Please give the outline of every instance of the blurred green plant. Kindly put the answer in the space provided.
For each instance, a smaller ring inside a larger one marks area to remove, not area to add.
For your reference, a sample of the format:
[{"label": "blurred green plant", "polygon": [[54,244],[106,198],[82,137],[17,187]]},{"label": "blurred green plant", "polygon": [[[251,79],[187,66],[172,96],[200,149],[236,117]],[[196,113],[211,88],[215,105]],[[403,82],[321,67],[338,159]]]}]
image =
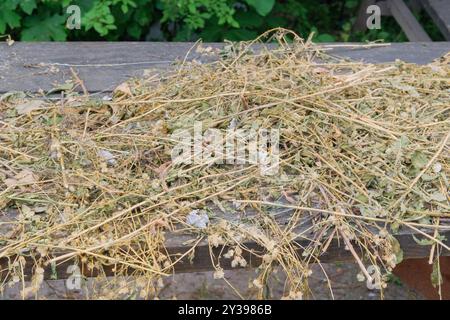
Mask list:
[{"label": "blurred green plant", "polygon": [[[27,41],[103,40],[115,41],[126,40],[191,41],[201,38],[205,41],[242,40],[252,39],[268,29],[276,27],[284,27],[295,31],[304,37],[314,32],[314,40],[318,42],[349,41],[372,41],[380,39],[393,42],[407,40],[397,23],[391,17],[382,17],[382,29],[363,32],[352,32],[352,26],[356,18],[356,13],[361,0],[238,0],[62,0],[0,0],[0,34],[10,34],[12,38]],[[70,5],[78,5],[81,10],[81,30],[69,30],[64,26],[68,16],[65,9]],[[426,14],[421,13],[418,17],[434,40],[442,40],[442,36]]]}]

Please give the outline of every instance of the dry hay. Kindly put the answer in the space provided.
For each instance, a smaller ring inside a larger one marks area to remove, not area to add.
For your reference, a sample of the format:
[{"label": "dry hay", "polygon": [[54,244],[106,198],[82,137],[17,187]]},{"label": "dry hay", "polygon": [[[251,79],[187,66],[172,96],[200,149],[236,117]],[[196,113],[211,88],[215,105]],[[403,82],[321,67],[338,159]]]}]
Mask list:
[{"label": "dry hay", "polygon": [[[259,291],[259,298],[265,298],[264,284],[276,264],[286,273],[286,298],[300,298],[308,294],[309,264],[319,262],[332,238],[338,238],[354,256],[361,270],[361,278],[379,278],[382,289],[392,268],[401,260],[402,252],[393,235],[399,230],[412,229],[423,236],[420,245],[430,245],[430,260],[435,261],[441,250],[449,250],[438,233],[448,229],[449,205],[448,201],[450,113],[449,56],[425,66],[397,62],[388,64],[367,64],[333,57],[312,43],[284,30],[274,30],[252,42],[226,46],[219,61],[204,63],[184,61],[167,74],[132,80],[116,89],[111,101],[69,91],[60,99],[25,97],[21,92],[3,95],[0,104],[0,207],[4,215],[0,227],[0,258],[9,258],[7,285],[23,281],[24,255],[35,259],[33,282],[23,284],[23,297],[33,296],[43,279],[43,269],[74,257],[99,272],[98,279],[106,280],[90,298],[155,298],[165,276],[170,275],[180,257],[166,255],[164,238],[176,229],[193,235],[192,248],[206,239],[211,247],[225,244],[233,249],[223,253],[223,259],[232,259],[235,266],[245,266],[248,262],[241,255],[247,250],[246,241],[254,241],[264,248],[256,277],[250,285]],[[262,175],[256,164],[227,165],[208,162],[183,165],[171,163],[171,152],[176,143],[170,133],[179,128],[192,129],[194,121],[201,121],[204,128],[277,128],[280,132],[280,164],[278,176]],[[186,216],[194,209],[206,210],[211,220],[207,228],[197,228],[186,223]],[[277,222],[274,208],[291,210],[283,226]],[[106,279],[102,272],[104,265],[114,265],[115,277]],[[312,241],[299,256],[297,240],[306,238]],[[5,213],[13,209],[19,213],[13,220],[5,220]],[[213,206],[237,219],[222,219]],[[215,265],[215,278],[224,278],[220,265]],[[307,219],[312,223],[306,230],[297,226]],[[369,265],[377,265],[380,271],[370,275]],[[214,54],[214,49],[202,48],[203,55]],[[276,49],[264,47],[267,42],[277,42]],[[133,277],[124,277],[129,267],[134,268]],[[67,252],[61,258],[52,255],[58,251]],[[250,209],[254,212],[247,218],[244,212]]]}]

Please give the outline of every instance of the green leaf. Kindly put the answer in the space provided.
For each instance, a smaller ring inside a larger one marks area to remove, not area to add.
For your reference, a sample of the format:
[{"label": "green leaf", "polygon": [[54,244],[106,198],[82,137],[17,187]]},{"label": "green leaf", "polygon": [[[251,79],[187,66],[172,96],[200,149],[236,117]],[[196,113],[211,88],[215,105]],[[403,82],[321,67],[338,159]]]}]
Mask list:
[{"label": "green leaf", "polygon": [[134,20],[141,26],[145,26],[149,24],[151,20],[151,12],[149,12],[145,10],[139,10],[134,13],[133,21]]},{"label": "green leaf", "polygon": [[335,37],[329,34],[326,33],[318,35],[315,39],[317,43],[318,42],[333,42],[335,41]]},{"label": "green leaf", "polygon": [[254,8],[261,16],[266,16],[272,9],[275,3],[275,0],[246,0],[247,4],[248,4]]},{"label": "green leaf", "polygon": [[56,262],[51,262],[50,267],[51,265],[51,274],[50,279],[52,280],[56,280],[58,279],[58,275],[56,266]]},{"label": "green leaf", "polygon": [[244,41],[254,39],[257,35],[256,31],[252,31],[244,29],[235,29],[227,31],[224,35],[224,39],[232,41]]},{"label": "green leaf", "polygon": [[391,151],[397,153],[403,148],[409,145],[409,140],[407,136],[402,136],[396,140],[391,147]]},{"label": "green leaf", "polygon": [[395,237],[391,237],[391,242],[394,254],[395,254],[396,258],[396,264],[398,264],[402,262],[403,260],[404,254],[399,242]]},{"label": "green leaf", "polygon": [[353,9],[357,7],[358,6],[358,2],[360,1],[356,0],[346,0],[345,3],[345,7],[349,9]]},{"label": "green leaf", "polygon": [[250,11],[244,12],[242,11],[238,11],[235,15],[235,19],[238,21],[241,28],[251,28],[260,27],[264,22],[264,18],[262,17],[254,11]]},{"label": "green leaf", "polygon": [[401,279],[392,273],[388,273],[386,282],[394,284],[398,286],[403,286]]},{"label": "green leaf", "polygon": [[109,34],[109,30],[114,30],[118,28],[114,25],[115,21],[114,17],[111,12],[110,5],[112,3],[108,2],[97,2],[84,16],[83,23],[87,32],[92,28],[100,34],[100,36],[105,36]]},{"label": "green leaf", "polygon": [[222,40],[223,32],[222,34],[222,29],[220,26],[216,25],[209,25],[203,29],[200,35],[200,36],[204,41],[209,42],[217,41]]},{"label": "green leaf", "polygon": [[439,261],[440,260],[436,259],[433,264],[433,267],[431,275],[431,280],[433,287],[437,287],[440,285],[442,285],[443,281],[439,266]]},{"label": "green leaf", "polygon": [[347,23],[344,23],[342,27],[343,31],[348,32],[350,32],[352,27],[352,24],[349,22],[345,22]]},{"label": "green leaf", "polygon": [[400,227],[400,224],[399,223],[395,221],[396,222],[393,222],[390,226],[390,228],[395,235],[398,231]]},{"label": "green leaf", "polygon": [[440,176],[438,175],[432,175],[424,174],[421,176],[421,180],[426,181],[431,181],[436,179]]},{"label": "green leaf", "polygon": [[4,1],[0,2],[0,34],[5,32],[8,25],[11,28],[15,28],[20,26],[20,22],[21,18],[15,11],[19,1],[17,0],[14,0],[10,1]]},{"label": "green leaf", "polygon": [[142,29],[140,28],[138,24],[134,23],[127,28],[127,33],[132,37],[135,39],[139,39],[140,38],[142,33]]},{"label": "green leaf", "polygon": [[423,246],[431,245],[435,242],[434,241],[427,238],[421,239],[416,238],[413,234],[413,238],[416,243]]},{"label": "green leaf", "polygon": [[438,191],[436,191],[432,194],[431,195],[431,199],[439,202],[443,202],[447,200],[447,199],[446,195],[445,195]]},{"label": "green leaf", "polygon": [[23,11],[29,15],[31,14],[33,10],[37,7],[36,0],[23,0],[21,1],[20,2],[20,6]]},{"label": "green leaf", "polygon": [[421,169],[426,166],[428,162],[428,158],[421,152],[420,151],[416,151],[412,154],[411,158],[411,162],[413,166],[417,169]]},{"label": "green leaf", "polygon": [[65,41],[67,36],[65,26],[65,17],[57,14],[50,16],[47,14],[43,15],[38,15],[30,16],[25,19],[24,25],[25,27],[21,35],[21,41],[48,41],[52,40],[57,41]]},{"label": "green leaf", "polygon": [[268,15],[264,20],[268,26],[268,27],[273,28],[285,25],[285,19],[281,18],[283,17]]},{"label": "green leaf", "polygon": [[368,203],[368,199],[365,195],[361,194],[358,194],[356,197],[356,199],[360,201],[362,203]]}]

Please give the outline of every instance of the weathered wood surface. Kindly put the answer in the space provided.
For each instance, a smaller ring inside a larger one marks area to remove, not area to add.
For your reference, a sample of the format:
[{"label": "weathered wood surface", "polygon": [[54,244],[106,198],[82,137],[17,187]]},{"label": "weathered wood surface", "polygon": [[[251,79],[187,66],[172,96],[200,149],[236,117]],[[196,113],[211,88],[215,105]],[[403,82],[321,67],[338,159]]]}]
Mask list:
[{"label": "weathered wood surface", "polygon": [[[208,271],[214,270],[215,266],[219,266],[225,270],[232,269],[231,260],[223,257],[226,252],[235,245],[221,245],[217,247],[211,247],[208,242],[206,234],[193,229],[191,233],[185,229],[166,232],[163,253],[168,254],[172,262],[177,261],[173,269],[160,270],[164,273],[176,272],[181,273]],[[431,245],[420,245],[416,241],[427,240],[433,236],[434,230],[429,228],[425,229],[417,227],[421,233],[403,226],[395,236],[403,251],[404,259],[413,259],[426,257],[430,255]],[[313,241],[320,251],[328,240],[319,238],[320,231],[314,231],[313,222],[321,213],[306,213],[291,231],[296,237],[292,244],[296,249],[297,256],[301,257],[304,250],[310,246]],[[94,277],[98,275],[99,269],[89,270],[86,263],[82,263],[78,255],[57,261],[54,269],[49,265],[43,265],[45,279],[53,279],[55,275],[59,279],[65,279],[71,274],[67,272],[69,266],[78,265],[85,277]],[[355,260],[350,251],[345,249],[345,244],[342,238],[334,238],[328,245],[325,252],[315,252],[321,263]],[[235,225],[243,225],[252,226],[248,219],[258,219],[259,215],[255,210],[249,210],[242,214],[224,213],[211,203],[210,209],[213,213],[210,224],[218,223],[219,219],[223,219]],[[247,268],[260,266],[262,256],[267,253],[262,246],[252,241],[246,241],[240,244],[245,247],[242,256],[248,263]],[[293,213],[293,209],[278,208],[269,210],[272,216],[281,229],[288,226],[289,220]],[[440,234],[443,245],[450,247],[450,218],[441,218]],[[0,258],[0,282],[9,277],[8,268],[9,263],[15,260],[16,256],[9,260],[5,258]],[[0,210],[0,222],[14,222],[18,214],[17,210]],[[26,262],[24,272],[27,279],[32,275],[36,257],[27,256],[27,252],[23,252]],[[105,275],[113,275],[116,261],[112,258],[109,262],[102,267]],[[47,261],[51,258],[57,258],[71,252],[58,250],[50,253],[43,261]],[[357,243],[353,242],[353,246],[359,258],[364,259],[365,255]],[[8,224],[2,226],[0,223],[0,233],[8,233]],[[442,256],[450,256],[450,251],[442,249]],[[132,275],[135,270],[127,267],[126,273]],[[107,249],[100,253],[105,257],[109,257]],[[193,258],[190,254],[195,246]],[[90,253],[86,253],[82,256],[89,257]],[[314,263],[314,258],[310,258],[310,262]]]},{"label": "weathered wood surface", "polygon": [[[156,68],[161,70],[165,69],[176,60],[182,60],[194,43],[155,43],[151,42],[93,43],[74,42],[72,43],[16,43],[10,47],[5,43],[0,43],[0,93],[11,91],[27,91],[36,92],[40,89],[47,91],[51,90],[57,84],[61,84],[72,78],[70,67],[76,70],[90,92],[108,92],[130,77],[143,75],[144,70]],[[394,43],[387,46],[369,48],[344,44],[332,44],[336,47],[328,52],[332,54],[373,63],[387,62],[399,59],[408,62],[422,64],[430,62],[435,59],[450,51],[450,42],[433,42],[429,43]],[[193,49],[188,58],[201,58]],[[205,44],[219,49],[224,44]]]},{"label": "weathered wood surface", "polygon": [[[51,82],[60,83],[71,78],[70,66],[76,70],[90,92],[107,92],[131,76],[139,76],[145,69],[154,68],[164,69],[177,59],[183,59],[193,44],[188,43],[35,43],[17,43],[10,47],[5,44],[0,44],[0,92],[15,91],[35,91],[39,89],[48,90],[52,89]],[[372,63],[390,62],[399,59],[409,62],[422,64],[430,62],[450,51],[450,41],[439,43],[411,43],[393,44],[386,46],[368,48],[346,44],[335,44],[330,53]],[[196,247],[194,259],[190,262],[188,258],[182,259],[175,267],[175,272],[189,272],[209,270],[213,269],[209,247],[205,240]],[[406,258],[416,258],[429,256],[430,247],[418,245],[409,231],[404,230],[397,236]],[[166,243],[168,253],[174,258],[187,251],[192,247],[184,244],[186,240],[192,240],[192,235],[180,234],[170,234]],[[342,241],[335,240],[331,243],[326,252],[321,257],[321,262],[340,261],[352,259],[351,253],[345,250]],[[245,245],[256,254],[244,253],[244,257],[249,262],[249,266],[256,266],[260,261],[257,256],[263,249],[255,243],[248,243]],[[75,263],[74,259],[58,263],[56,270],[58,278],[67,278],[67,267]],[[4,258],[0,258],[0,280],[7,275],[6,268],[8,261]],[[441,232],[446,238],[443,242],[450,247],[450,228]],[[231,268],[230,260],[221,258],[220,265],[225,269]],[[298,239],[299,249],[309,244],[310,240]],[[82,265],[83,273],[87,276],[96,276],[91,272]],[[49,279],[52,273],[50,266],[47,266],[45,276]],[[32,273],[30,260],[25,271],[28,275]],[[113,266],[106,266],[105,271],[111,275]],[[215,256],[221,251],[220,247],[212,250]],[[199,55],[194,52],[188,57],[197,59]],[[221,47],[223,44],[210,44],[215,47]]]},{"label": "weathered wood surface", "polygon": [[[199,243],[196,247],[194,256],[192,261],[187,254],[175,265],[174,270],[166,270],[166,272],[185,273],[207,271],[215,270],[212,261],[217,265],[226,270],[232,269],[231,260],[223,257],[216,259],[228,251],[228,247],[220,246],[216,248],[210,248],[206,240]],[[45,266],[45,271],[44,275],[45,279],[64,279],[71,275],[68,271],[69,266],[76,264],[80,268],[83,275],[87,277],[94,277],[98,275],[98,269],[89,270],[87,266],[78,259],[71,258],[57,263],[53,271],[50,265]],[[404,253],[404,259],[415,259],[429,256],[430,252],[430,246],[418,245],[413,237],[413,233],[405,230],[396,236]],[[190,250],[192,245],[183,244],[185,241],[192,240],[194,237],[184,234],[172,234],[167,237],[166,244],[166,252],[171,258],[173,262]],[[320,262],[324,263],[350,261],[354,259],[350,251],[344,249],[345,246],[342,240],[335,239],[330,244],[326,252],[320,256]],[[261,261],[260,256],[264,253],[264,249],[260,246],[253,242],[246,242],[245,246],[247,250],[244,250],[242,256],[248,263],[248,268],[260,266]],[[0,258],[0,282],[9,277],[8,271],[8,260],[4,258]],[[24,270],[25,276],[28,280],[33,273],[34,260],[27,258]],[[114,275],[113,269],[116,264],[103,265],[103,272],[107,275]],[[439,233],[446,238],[442,241],[445,245],[450,246],[450,230]],[[306,247],[310,244],[310,240],[302,239],[295,242],[299,248]],[[444,249],[441,256],[450,256],[450,252]],[[355,250],[361,258],[363,254],[355,245]],[[134,270],[129,268],[127,274],[132,275]],[[297,254],[301,256],[302,250],[298,249]],[[424,236],[416,235],[418,239]]]}]

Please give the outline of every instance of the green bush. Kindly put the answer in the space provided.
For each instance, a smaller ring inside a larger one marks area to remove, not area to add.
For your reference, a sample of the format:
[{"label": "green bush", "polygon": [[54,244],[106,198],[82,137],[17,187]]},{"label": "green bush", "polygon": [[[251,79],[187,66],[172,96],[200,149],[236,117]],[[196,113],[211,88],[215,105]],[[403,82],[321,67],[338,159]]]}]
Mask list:
[{"label": "green bush", "polygon": [[[0,34],[9,34],[14,39],[26,41],[107,40],[112,41],[127,40],[191,41],[201,38],[205,41],[248,40],[271,28],[278,27],[290,28],[305,37],[315,31],[315,40],[319,42],[346,41],[361,41],[383,39],[387,41],[407,41],[406,37],[392,18],[382,18],[382,29],[361,33],[355,33],[351,31],[360,0],[344,0],[340,1],[328,0],[212,0],[38,0],[0,0]],[[65,26],[68,15],[65,9],[70,5],[78,5],[81,10],[82,25],[80,30],[69,30]],[[426,22],[432,37],[440,39],[432,23]]]}]

